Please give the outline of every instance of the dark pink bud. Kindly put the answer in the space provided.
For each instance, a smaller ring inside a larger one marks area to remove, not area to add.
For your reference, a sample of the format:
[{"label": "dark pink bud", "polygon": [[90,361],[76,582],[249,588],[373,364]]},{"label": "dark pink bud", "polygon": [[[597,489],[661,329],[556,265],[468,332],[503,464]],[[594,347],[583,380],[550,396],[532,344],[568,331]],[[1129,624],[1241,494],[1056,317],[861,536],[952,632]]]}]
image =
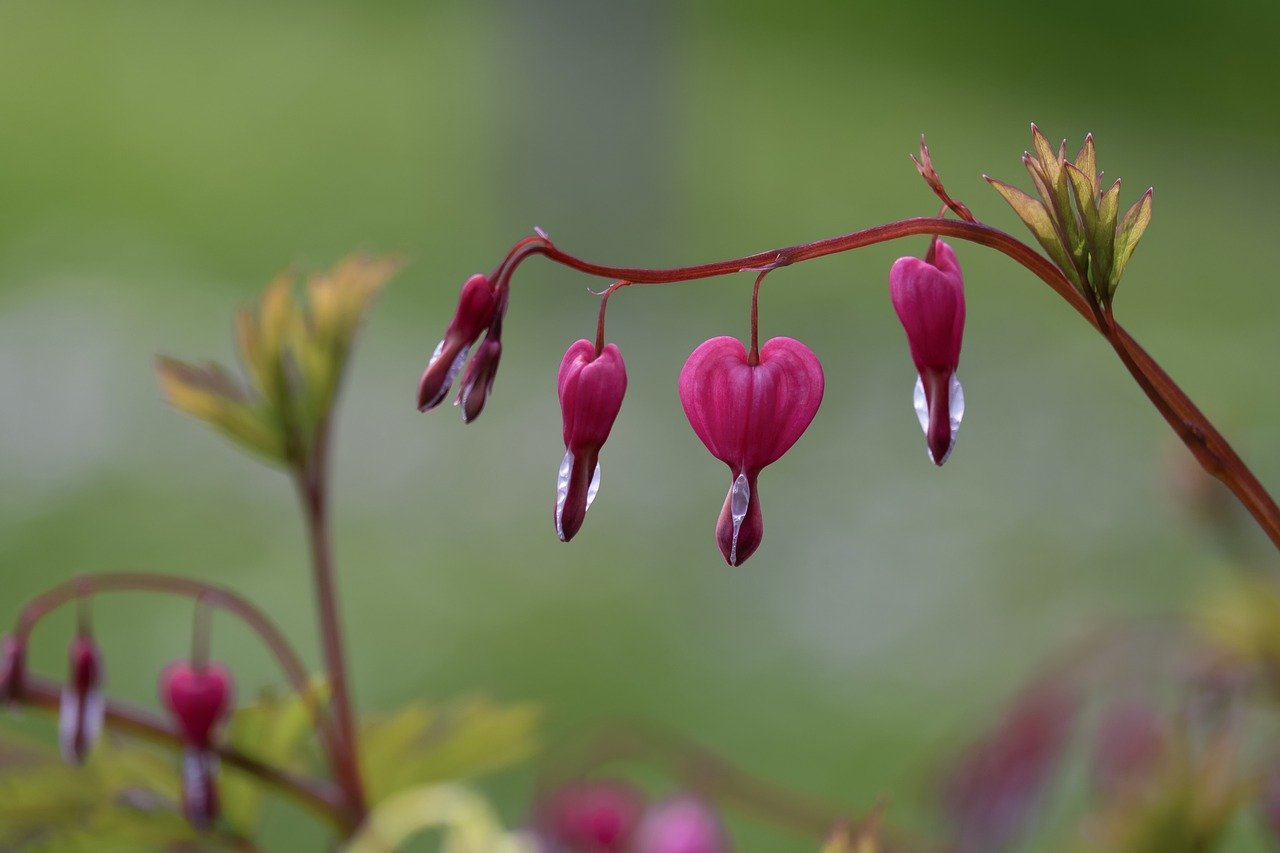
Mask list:
[{"label": "dark pink bud", "polygon": [[727,853],[731,849],[726,832],[714,811],[697,799],[686,795],[668,800],[653,807],[646,813],[637,831],[635,849],[636,853]]},{"label": "dark pink bud", "polygon": [[23,692],[26,668],[25,662],[26,646],[25,640],[13,635],[5,635],[0,642],[0,705],[20,699]]},{"label": "dark pink bud", "polygon": [[643,797],[636,789],[623,781],[606,779],[577,782],[562,786],[535,806],[534,827],[538,839],[554,853],[611,853],[630,849],[631,838],[643,807]]},{"label": "dark pink bud", "polygon": [[465,360],[470,347],[493,321],[497,310],[497,299],[487,277],[476,273],[463,284],[455,314],[421,378],[418,395],[418,410],[425,412],[439,404],[445,397]]},{"label": "dark pink bud", "polygon": [[200,667],[184,660],[169,665],[162,674],[160,682],[161,698],[177,722],[184,744],[200,749],[210,749],[215,728],[229,712],[233,697],[233,684],[230,674],[221,664],[211,662]]},{"label": "dark pink bud", "polygon": [[86,634],[78,634],[69,647],[69,672],[68,681],[61,694],[59,717],[59,743],[65,760],[73,764],[82,764],[101,732],[105,709],[105,702],[102,692],[103,667],[99,651],[94,641]]},{"label": "dark pink bud", "polygon": [[592,341],[580,340],[570,346],[563,357],[558,376],[558,393],[563,417],[563,437],[566,453],[559,470],[555,514],[556,531],[561,540],[567,542],[578,532],[599,487],[600,473],[598,459],[600,450],[610,432],[622,404],[627,384],[625,365],[617,345],[610,343],[598,354]]},{"label": "dark pink bud", "polygon": [[928,259],[906,257],[898,259],[891,268],[889,276],[891,301],[905,330],[918,377],[914,397],[915,408],[925,433],[931,459],[940,467],[949,456],[964,412],[963,391],[955,375],[959,359],[965,316],[965,306],[962,274],[952,247],[937,239]]},{"label": "dark pink bud", "polygon": [[962,852],[1004,850],[1024,831],[1042,799],[1069,743],[1077,707],[1073,694],[1044,683],[1029,690],[1011,707],[995,729],[969,749],[944,780],[942,790],[943,806],[952,825],[954,849]]},{"label": "dark pink bud", "polygon": [[731,486],[717,523],[716,538],[725,560],[732,566],[740,565],[758,548],[763,530],[756,478],[764,467],[778,460],[802,435],[818,411],[824,392],[824,374],[818,358],[801,342],[783,337],[771,339],[760,348],[759,364],[750,365],[744,344],[732,337],[716,337],[705,342],[692,353],[682,369],[679,382],[679,394],[689,422],[708,450],[731,469]]},{"label": "dark pink bud", "polygon": [[498,367],[502,349],[500,339],[490,332],[469,361],[460,384],[460,390],[455,405],[461,406],[464,423],[470,423],[480,414],[492,389]]},{"label": "dark pink bud", "polygon": [[1092,766],[1093,781],[1100,796],[1108,801],[1141,788],[1159,769],[1166,755],[1167,738],[1164,724],[1153,707],[1144,702],[1129,701],[1117,704],[1108,709],[1098,724],[1093,745]]},{"label": "dark pink bud", "polygon": [[219,815],[219,801],[217,787],[218,756],[212,747],[215,730],[232,708],[234,690],[232,678],[227,670],[219,663],[194,664],[184,660],[169,665],[161,675],[159,689],[162,700],[175,719],[184,747],[182,778],[182,801],[184,813],[190,823],[197,829],[207,829]]}]

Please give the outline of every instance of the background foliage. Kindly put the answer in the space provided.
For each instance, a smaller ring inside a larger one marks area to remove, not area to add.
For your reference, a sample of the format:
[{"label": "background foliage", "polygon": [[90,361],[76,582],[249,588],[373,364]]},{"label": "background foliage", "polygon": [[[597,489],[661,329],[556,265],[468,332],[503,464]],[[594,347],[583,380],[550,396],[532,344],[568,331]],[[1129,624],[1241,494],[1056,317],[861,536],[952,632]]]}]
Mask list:
[{"label": "background foliage", "polygon": [[[937,208],[906,157],[925,130],[948,187],[990,223],[1019,226],[979,173],[1019,182],[1029,119],[1055,137],[1095,132],[1106,169],[1125,178],[1125,199],[1155,184],[1155,220],[1127,273],[1116,311],[1270,483],[1280,483],[1274,365],[1280,364],[1280,299],[1272,259],[1280,85],[1271,62],[1280,9],[1268,3],[1050,6],[946,4],[606,4],[602,3],[0,3],[0,616],[46,585],[89,569],[150,567],[214,579],[246,592],[306,645],[313,635],[299,530],[285,484],[161,405],[150,366],[152,353],[229,356],[229,313],[288,262],[318,270],[357,248],[402,252],[409,264],[379,301],[357,355],[337,435],[337,547],[360,706],[370,711],[469,693],[542,703],[551,740],[599,717],[642,716],[670,724],[771,778],[861,807],[887,792],[893,817],[908,823],[935,758],[988,718],[1047,651],[1116,616],[1184,608],[1226,576],[1223,556],[1170,500],[1168,431],[1103,345],[1046,288],[996,254],[960,247],[969,285],[969,328],[961,372],[969,407],[958,449],[943,474],[928,466],[909,401],[913,370],[885,292],[889,261],[924,244],[879,247],[774,274],[763,291],[762,332],[802,337],[825,361],[829,384],[825,407],[801,443],[764,477],[767,535],[759,554],[738,571],[721,565],[711,533],[726,483],[681,416],[674,379],[689,350],[711,334],[745,334],[750,278],[623,293],[614,301],[609,330],[628,358],[632,387],[603,459],[603,490],[582,535],[566,548],[552,534],[553,480],[561,452],[553,373],[566,344],[592,330],[590,280],[535,261],[520,271],[506,328],[507,359],[486,415],[465,431],[448,412],[417,416],[412,389],[466,274],[490,268],[534,223],[586,258],[653,265],[695,262],[796,242]],[[149,702],[160,666],[186,649],[188,609],[115,599],[97,612],[113,693]],[[221,625],[214,646],[250,687],[275,675],[248,637]],[[492,785],[509,820],[522,818],[528,771]],[[33,667],[61,671],[64,639],[48,628],[35,639]],[[751,826],[737,836],[752,849],[806,849],[793,839]],[[307,822],[278,804],[267,817],[277,839]]]}]

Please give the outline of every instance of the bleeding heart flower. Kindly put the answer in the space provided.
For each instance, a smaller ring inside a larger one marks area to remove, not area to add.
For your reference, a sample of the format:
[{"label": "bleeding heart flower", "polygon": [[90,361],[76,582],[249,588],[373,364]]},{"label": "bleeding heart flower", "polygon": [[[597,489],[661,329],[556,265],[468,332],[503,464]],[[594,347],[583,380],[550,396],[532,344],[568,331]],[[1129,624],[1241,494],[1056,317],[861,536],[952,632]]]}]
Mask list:
[{"label": "bleeding heart flower", "polygon": [[818,358],[801,342],[785,337],[770,339],[759,350],[759,364],[750,364],[745,346],[733,337],[716,337],[705,342],[692,352],[681,371],[678,390],[689,423],[710,452],[730,467],[732,483],[717,524],[715,537],[727,563],[737,567],[758,548],[763,530],[756,478],[764,467],[778,460],[802,435],[818,411],[824,392],[824,374]]},{"label": "bleeding heart flower", "polygon": [[963,278],[953,248],[936,238],[927,258],[903,257],[894,262],[889,274],[891,300],[906,333],[918,377],[914,393],[914,402],[932,461],[941,466],[950,455],[964,411],[963,389],[956,377],[965,317]]},{"label": "bleeding heart flower", "polygon": [[585,339],[576,341],[565,353],[558,374],[558,393],[563,417],[563,437],[566,453],[559,470],[555,514],[556,531],[561,540],[567,542],[578,532],[599,487],[600,473],[598,458],[600,450],[608,436],[622,404],[627,384],[625,365],[617,345],[609,343],[598,354],[594,343]]},{"label": "bleeding heart flower", "polygon": [[213,738],[217,725],[228,715],[233,699],[233,684],[230,674],[222,665],[213,662],[200,665],[179,661],[170,665],[161,676],[160,693],[163,701],[175,718],[184,747],[182,799],[184,813],[191,824],[197,828],[208,828],[217,817],[220,809],[216,780],[219,759],[213,748]]},{"label": "bleeding heart flower", "polygon": [[631,840],[643,808],[643,795],[631,785],[621,780],[607,779],[591,779],[565,784],[537,802],[534,811],[534,834],[547,849],[556,853],[615,853],[631,850]]},{"label": "bleeding heart flower", "polygon": [[637,831],[635,849],[636,853],[728,853],[730,847],[727,835],[716,813],[701,801],[690,796],[679,796],[656,805],[647,812]]},{"label": "bleeding heart flower", "polygon": [[65,760],[73,764],[82,764],[95,743],[102,729],[105,707],[105,702],[102,691],[103,668],[98,646],[88,634],[77,634],[69,648],[70,671],[67,685],[62,690],[59,714],[59,743]]},{"label": "bleeding heart flower", "polygon": [[447,395],[454,380],[466,359],[470,347],[492,323],[499,308],[498,299],[485,275],[477,274],[470,277],[462,287],[457,308],[443,338],[436,348],[420,380],[418,395],[418,409],[424,412],[438,405]]}]

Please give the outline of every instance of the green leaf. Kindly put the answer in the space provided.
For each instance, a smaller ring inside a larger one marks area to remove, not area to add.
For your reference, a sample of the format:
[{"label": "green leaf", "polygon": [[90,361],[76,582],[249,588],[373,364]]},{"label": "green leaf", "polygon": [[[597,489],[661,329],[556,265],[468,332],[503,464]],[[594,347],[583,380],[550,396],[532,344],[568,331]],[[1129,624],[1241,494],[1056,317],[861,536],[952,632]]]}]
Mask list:
[{"label": "green leaf", "polygon": [[221,366],[214,363],[197,365],[162,356],[156,359],[157,374],[167,400],[176,408],[205,422],[237,443],[272,462],[283,462],[285,455],[284,437],[277,421],[264,406],[250,397]]},{"label": "green leaf", "polygon": [[1113,290],[1118,283],[1138,243],[1150,222],[1152,214],[1152,206],[1153,188],[1148,188],[1141,198],[1128,210],[1118,226],[1115,247],[1115,257],[1111,285]]},{"label": "green leaf", "polygon": [[1030,230],[1053,261],[1059,268],[1079,290],[1082,286],[1080,277],[1063,244],[1062,238],[1043,204],[1015,187],[987,176],[986,180],[1000,193]]},{"label": "green leaf", "polygon": [[1112,274],[1114,266],[1117,217],[1118,213],[1118,202],[1121,182],[1118,178],[1107,190],[1100,195],[1098,207],[1098,216],[1095,239],[1102,255],[1098,260],[1098,266],[1101,272],[1098,280],[1106,283],[1108,300],[1115,294],[1115,284]]},{"label": "green leaf", "polygon": [[197,836],[175,806],[180,786],[177,760],[142,746],[104,738],[83,767],[67,766],[52,747],[24,740],[0,727],[0,849],[68,853],[130,853],[141,850],[154,850],[176,845],[192,850],[226,849],[215,835]]},{"label": "green leaf", "polygon": [[441,827],[446,833],[441,850],[445,853],[535,853],[536,848],[530,840],[505,832],[490,804],[471,790],[455,784],[440,784],[415,788],[396,795],[377,806],[345,849],[349,853],[393,853],[420,831]]},{"label": "green leaf", "polygon": [[1091,132],[1086,137],[1074,165],[1083,175],[1087,177],[1092,187],[1092,193],[1096,195],[1100,192],[1099,177],[1097,170],[1096,151],[1094,142]]},{"label": "green leaf", "polygon": [[[238,708],[227,725],[226,738],[228,745],[262,762],[289,770],[302,771],[308,765],[307,736],[313,733],[313,709],[324,708],[328,695],[327,685],[317,678],[306,695],[293,692],[281,695],[268,691],[261,694],[257,702]],[[220,776],[220,795],[223,814],[228,823],[244,835],[252,835],[257,831],[262,815],[265,791],[260,780],[234,767],[223,766]]]},{"label": "green leaf", "polygon": [[428,783],[459,779],[492,771],[528,759],[535,751],[535,731],[540,715],[535,706],[524,704],[502,707],[480,697],[437,707],[421,703],[411,704],[389,718],[367,724],[361,736],[361,762],[371,801],[378,802],[398,791]]},{"label": "green leaf", "polygon": [[[1044,183],[1037,182],[1037,187],[1046,208],[1061,233],[1065,245],[1073,259],[1083,268],[1085,245],[1084,235],[1071,204],[1069,184],[1064,168],[1065,160],[1065,139],[1056,153],[1043,133],[1033,124],[1033,146],[1036,152],[1036,161]],[[1024,162],[1035,181],[1036,175],[1025,155]]]},{"label": "green leaf", "polygon": [[[1099,219],[1098,200],[1095,195],[1095,188],[1090,178],[1073,164],[1067,163],[1063,168],[1070,182],[1077,207],[1080,212],[1087,243],[1089,258],[1090,283],[1099,297],[1108,296],[1107,283],[1111,253],[1111,235],[1103,237],[1099,232]],[[1106,268],[1102,267],[1105,260]]]}]

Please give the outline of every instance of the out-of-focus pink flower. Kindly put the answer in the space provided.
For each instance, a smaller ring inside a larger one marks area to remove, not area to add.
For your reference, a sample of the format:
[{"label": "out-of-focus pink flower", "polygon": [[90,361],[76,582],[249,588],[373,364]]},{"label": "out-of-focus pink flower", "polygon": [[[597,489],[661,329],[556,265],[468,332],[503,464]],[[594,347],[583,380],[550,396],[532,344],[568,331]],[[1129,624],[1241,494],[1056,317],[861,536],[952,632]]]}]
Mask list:
[{"label": "out-of-focus pink flower", "polygon": [[612,853],[631,850],[632,836],[644,805],[644,798],[634,787],[620,780],[601,779],[569,783],[555,790],[536,805],[534,815],[534,832],[547,853]]},{"label": "out-of-focus pink flower", "polygon": [[0,643],[0,705],[20,698],[23,691],[26,667],[25,657],[26,645],[24,640],[16,636],[10,634],[4,636]]},{"label": "out-of-focus pink flower", "polygon": [[73,639],[69,649],[69,677],[61,695],[59,715],[59,742],[64,759],[73,764],[82,764],[95,743],[102,729],[105,707],[105,702],[102,691],[103,665],[97,645],[88,634],[80,633]]},{"label": "out-of-focus pink flower", "polygon": [[686,795],[673,798],[653,806],[645,814],[636,833],[635,853],[727,853],[731,849],[727,835],[716,813],[708,806],[696,798]]},{"label": "out-of-focus pink flower", "polygon": [[197,665],[183,660],[170,665],[161,676],[159,690],[162,700],[175,720],[183,743],[182,802],[184,813],[191,824],[198,829],[208,828],[216,819],[220,810],[217,786],[218,757],[212,746],[216,730],[231,710],[234,692],[232,677],[222,665],[215,663]]},{"label": "out-of-focus pink flower", "polygon": [[750,365],[746,348],[736,338],[724,336],[708,340],[693,351],[680,373],[679,394],[690,424],[709,451],[730,468],[731,485],[717,523],[715,538],[725,560],[732,566],[740,565],[757,549],[764,531],[756,479],[762,469],[780,458],[800,438],[816,414],[824,394],[824,374],[818,358],[802,342],[786,337],[773,338],[760,347],[758,364]]},{"label": "out-of-focus pink flower", "polygon": [[1131,700],[1115,704],[1106,710],[1098,724],[1094,740],[1092,758],[1092,776],[1098,794],[1108,801],[1141,788],[1159,768],[1165,757],[1168,738],[1164,723],[1151,705],[1142,701]]},{"label": "out-of-focus pink flower", "polygon": [[566,543],[578,532],[599,487],[600,476],[599,453],[610,432],[622,404],[627,384],[625,365],[617,345],[609,343],[597,354],[594,342],[577,340],[565,353],[558,374],[558,393],[563,417],[563,436],[566,452],[559,470],[554,518],[557,535]]},{"label": "out-of-focus pink flower", "polygon": [[918,377],[914,397],[915,408],[926,435],[930,458],[940,467],[951,453],[964,411],[963,391],[956,376],[965,319],[965,304],[962,274],[953,249],[941,240],[935,240],[928,258],[902,257],[894,263],[889,274],[891,301],[905,330]]},{"label": "out-of-focus pink flower", "polygon": [[418,409],[424,412],[438,405],[447,395],[472,345],[493,321],[498,308],[498,300],[487,277],[480,273],[470,277],[462,287],[457,308],[443,338],[436,348],[420,380],[418,395]]},{"label": "out-of-focus pink flower", "polygon": [[1077,709],[1075,697],[1064,689],[1042,683],[1024,693],[990,734],[969,748],[944,778],[941,791],[943,809],[952,827],[955,850],[989,853],[1008,848],[1024,831],[1060,763],[1071,736]]}]

